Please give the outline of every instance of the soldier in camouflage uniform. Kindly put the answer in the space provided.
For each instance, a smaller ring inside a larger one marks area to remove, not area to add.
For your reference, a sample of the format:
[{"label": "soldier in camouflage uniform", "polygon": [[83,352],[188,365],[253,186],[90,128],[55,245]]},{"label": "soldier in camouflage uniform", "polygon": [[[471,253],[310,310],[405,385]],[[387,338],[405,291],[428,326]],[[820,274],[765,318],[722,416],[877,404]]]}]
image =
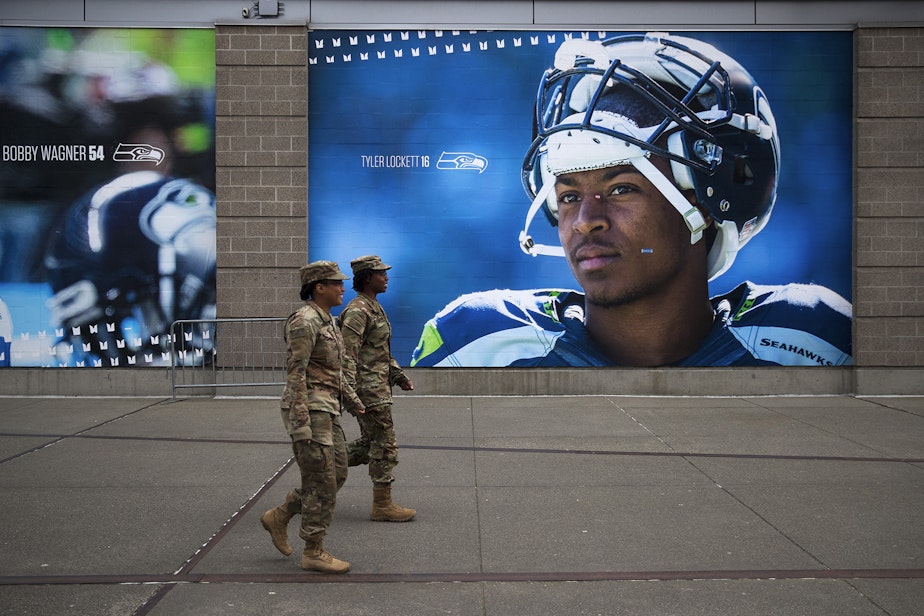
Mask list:
[{"label": "soldier in camouflage uniform", "polygon": [[413,384],[391,354],[391,326],[383,308],[376,298],[387,290],[389,265],[384,264],[378,256],[368,255],[350,261],[354,275],[353,286],[358,295],[342,310],[339,319],[342,334],[348,353],[344,367],[346,375],[366,409],[366,413],[357,417],[361,433],[361,437],[348,444],[349,466],[369,463],[369,475],[373,483],[373,505],[370,518],[375,521],[407,522],[413,519],[416,514],[415,510],[397,505],[392,501],[391,490],[394,479],[392,472],[398,461],[398,448],[392,416],[392,388],[396,385],[405,390],[413,390]]},{"label": "soldier in camouflage uniform", "polygon": [[360,415],[364,412],[364,407],[344,376],[342,368],[345,352],[342,336],[330,312],[331,307],[342,305],[346,275],[332,261],[316,261],[300,268],[301,289],[300,296],[307,304],[290,316],[285,324],[286,356],[286,383],[281,402],[282,421],[292,440],[293,451],[301,474],[301,488],[289,492],[284,503],[264,513],[260,522],[270,534],[274,546],[285,555],[291,554],[287,533],[287,523],[297,514],[301,514],[300,536],[305,542],[301,563],[301,569],[343,574],[349,570],[350,564],[334,557],[323,547],[323,539],[329,527],[335,506],[337,492],[347,479],[347,458],[344,435],[339,420],[341,410]]}]

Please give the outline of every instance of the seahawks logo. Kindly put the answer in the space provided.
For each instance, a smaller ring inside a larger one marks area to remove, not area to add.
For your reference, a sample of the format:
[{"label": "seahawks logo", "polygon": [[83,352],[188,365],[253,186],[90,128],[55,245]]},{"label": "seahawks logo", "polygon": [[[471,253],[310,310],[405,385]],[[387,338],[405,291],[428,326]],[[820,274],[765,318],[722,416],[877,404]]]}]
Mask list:
[{"label": "seahawks logo", "polygon": [[488,164],[487,158],[468,152],[442,152],[436,166],[438,169],[449,170],[476,170],[480,174],[485,170]]},{"label": "seahawks logo", "polygon": [[165,154],[163,150],[148,144],[126,144],[120,143],[113,154],[113,160],[123,162],[154,162],[157,166],[164,160]]}]

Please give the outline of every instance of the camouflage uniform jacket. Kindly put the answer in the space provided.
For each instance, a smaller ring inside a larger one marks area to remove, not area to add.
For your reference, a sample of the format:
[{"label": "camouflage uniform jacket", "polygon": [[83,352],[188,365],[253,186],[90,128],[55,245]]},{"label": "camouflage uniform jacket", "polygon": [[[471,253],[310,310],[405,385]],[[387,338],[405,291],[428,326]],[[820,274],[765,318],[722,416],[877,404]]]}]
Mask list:
[{"label": "camouflage uniform jacket", "polygon": [[409,381],[408,377],[391,354],[391,325],[380,303],[374,298],[360,292],[351,300],[341,313],[339,319],[343,337],[347,350],[347,358],[344,367],[348,381],[355,386],[356,392],[367,408],[392,403],[392,387]]},{"label": "camouflage uniform jacket", "polygon": [[345,379],[342,367],[345,353],[342,336],[332,317],[313,302],[309,301],[289,317],[285,325],[285,339],[287,344],[286,363],[286,384],[281,400],[282,419],[293,441],[311,439],[309,411],[324,411],[338,416],[342,409],[353,414],[363,407],[356,394]]}]

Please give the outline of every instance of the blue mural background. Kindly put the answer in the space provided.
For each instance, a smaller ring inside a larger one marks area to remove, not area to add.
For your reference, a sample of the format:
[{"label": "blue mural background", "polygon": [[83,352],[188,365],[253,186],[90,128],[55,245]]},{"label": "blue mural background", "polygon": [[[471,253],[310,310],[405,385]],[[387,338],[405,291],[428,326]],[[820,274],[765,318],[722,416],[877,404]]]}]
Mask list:
[{"label": "blue mural background", "polygon": [[[311,31],[309,35],[309,260],[333,259],[347,272],[351,258],[375,252],[393,267],[388,292],[379,297],[393,324],[393,355],[407,366],[425,321],[460,294],[490,288],[576,287],[564,259],[526,256],[516,243],[529,203],[519,178],[523,157],[532,139],[532,111],[540,76],[565,36],[607,38],[620,32],[406,31]],[[799,32],[683,32],[717,47],[746,66],[769,98],[780,132],[782,161],[777,203],[768,226],[743,249],[732,268],[710,284],[712,295],[728,291],[744,278],[759,283],[811,282],[824,285],[851,300],[852,220],[852,34],[848,32]],[[438,169],[442,152],[469,152],[488,161],[485,169]],[[539,217],[530,230],[537,242],[556,243],[557,233]]]}]

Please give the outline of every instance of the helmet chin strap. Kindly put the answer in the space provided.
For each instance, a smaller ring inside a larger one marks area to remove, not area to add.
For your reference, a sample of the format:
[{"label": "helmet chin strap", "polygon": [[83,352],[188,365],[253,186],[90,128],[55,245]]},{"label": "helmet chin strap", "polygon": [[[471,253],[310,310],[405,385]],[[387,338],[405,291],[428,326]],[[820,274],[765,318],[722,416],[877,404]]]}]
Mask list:
[{"label": "helmet chin strap", "polygon": [[528,254],[534,257],[540,255],[563,257],[565,256],[564,249],[560,246],[553,246],[542,244],[536,244],[528,233],[529,228],[536,213],[540,210],[547,198],[554,188],[554,183],[545,182],[532,202],[527,214],[525,221],[524,228],[519,235],[519,240],[520,246],[524,253]]},{"label": "helmet chin strap", "polygon": [[691,244],[695,244],[702,239],[703,232],[707,225],[705,219],[699,209],[689,202],[671,181],[662,173],[645,157],[632,158],[631,164],[637,168],[662,194],[671,204],[684,220],[691,234]]}]

